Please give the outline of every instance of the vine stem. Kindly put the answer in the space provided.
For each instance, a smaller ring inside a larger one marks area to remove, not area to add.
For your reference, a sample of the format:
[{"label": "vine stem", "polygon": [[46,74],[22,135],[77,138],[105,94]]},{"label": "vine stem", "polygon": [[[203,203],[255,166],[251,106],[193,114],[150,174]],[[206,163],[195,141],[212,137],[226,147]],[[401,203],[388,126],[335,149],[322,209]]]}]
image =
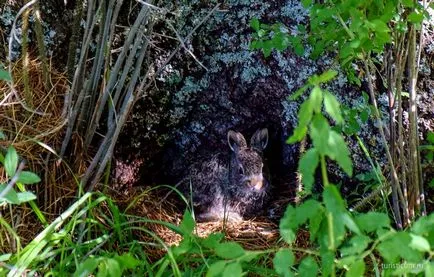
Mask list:
[{"label": "vine stem", "polygon": [[344,29],[350,37],[352,39],[356,38],[355,37],[354,33],[350,30],[340,15],[341,14],[337,14],[337,17],[340,23]]}]

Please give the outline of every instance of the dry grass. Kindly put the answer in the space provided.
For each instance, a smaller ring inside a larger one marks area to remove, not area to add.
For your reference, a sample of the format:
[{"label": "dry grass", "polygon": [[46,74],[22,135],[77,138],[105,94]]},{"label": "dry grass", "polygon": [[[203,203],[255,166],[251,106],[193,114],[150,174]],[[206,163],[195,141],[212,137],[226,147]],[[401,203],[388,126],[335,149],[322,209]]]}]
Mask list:
[{"label": "dry grass", "polygon": [[[13,64],[12,73],[15,89],[20,98],[12,97],[0,108],[0,124],[2,132],[6,135],[6,140],[0,140],[0,148],[5,149],[10,145],[14,146],[20,157],[26,161],[26,168],[38,173],[42,179],[41,183],[26,187],[38,194],[38,206],[48,219],[54,218],[68,205],[75,196],[78,184],[74,181],[73,175],[82,172],[86,163],[79,159],[74,159],[78,162],[71,167],[61,161],[55,154],[62,142],[64,129],[67,122],[62,116],[64,97],[68,90],[68,82],[65,74],[57,72],[54,68],[50,68],[50,77],[48,87],[44,83],[42,75],[42,64],[36,59],[28,59],[29,81],[32,95],[34,112],[26,110],[22,104],[24,86],[22,77],[23,75],[22,60],[18,60]],[[12,210],[6,209],[0,210],[1,215],[13,226],[20,237],[23,245],[34,237],[43,227],[28,205],[15,206]],[[0,81],[0,94],[2,98],[10,93],[11,89],[8,83]],[[6,177],[4,170],[0,167],[0,181],[5,181]]]},{"label": "dry grass", "polygon": [[[212,233],[219,232],[225,234],[226,239],[238,242],[246,249],[255,250],[260,250],[274,248],[280,244],[279,239],[278,225],[266,218],[257,218],[253,220],[247,220],[240,222],[219,222],[197,223],[194,232],[200,237],[205,237]],[[108,194],[116,200],[121,210],[125,210],[129,214],[157,221],[162,221],[172,223],[177,225],[181,222],[183,214],[178,200],[168,198],[161,202],[165,194],[156,190],[148,191],[143,188],[132,188],[121,192],[113,192]],[[178,245],[182,239],[181,235],[158,223],[145,223],[141,226],[151,231],[164,241],[165,245]],[[149,258],[155,261],[165,255],[165,251],[161,248],[151,243],[146,249]],[[135,232],[135,237],[142,242],[153,242],[154,240],[147,233],[139,232]],[[128,210],[125,209],[129,206]]]},{"label": "dry grass", "polygon": [[[236,222],[215,222],[197,223],[194,232],[200,237],[205,237],[212,233],[219,232],[225,234],[226,239],[238,242],[246,249],[253,250],[263,250],[283,246],[283,242],[279,241],[280,236],[279,233],[278,224],[265,217],[258,217],[253,219]],[[163,197],[166,193],[155,190],[150,191],[143,188],[131,188],[122,192],[114,191],[108,194],[116,200],[121,210],[125,210],[128,205],[129,207],[126,213],[158,221],[163,221],[172,223],[177,225],[181,222],[183,214],[179,202],[175,199],[168,198],[162,202]],[[182,240],[181,236],[166,227],[159,224],[146,224],[146,228],[158,235],[167,245],[176,245]],[[309,241],[308,237],[305,239],[307,233],[301,232],[296,244],[302,245]],[[145,234],[137,234],[141,241],[147,241],[151,238]],[[149,251],[156,251],[156,255],[161,256],[163,252],[152,249]]]}]

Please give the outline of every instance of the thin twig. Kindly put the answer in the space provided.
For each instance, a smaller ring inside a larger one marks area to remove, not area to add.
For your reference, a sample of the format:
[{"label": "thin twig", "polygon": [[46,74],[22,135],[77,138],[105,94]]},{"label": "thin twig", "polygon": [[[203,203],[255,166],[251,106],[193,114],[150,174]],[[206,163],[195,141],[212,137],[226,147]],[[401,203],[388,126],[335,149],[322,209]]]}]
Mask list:
[{"label": "thin twig", "polygon": [[[187,40],[195,33],[198,28],[208,20],[215,11],[219,8],[221,4],[217,3],[213,8],[187,35],[183,40]],[[154,79],[161,74],[167,65],[178,52],[181,48],[181,45],[178,45],[175,49],[169,56],[162,64],[153,77]],[[144,78],[141,83],[138,90],[143,92],[148,90],[152,83],[153,82],[149,82],[147,83],[146,80],[148,78]],[[146,87],[145,88],[145,84],[147,84]]]},{"label": "thin twig", "polygon": [[167,23],[172,30],[175,34],[177,38],[180,43],[181,46],[185,49],[187,53],[191,55],[196,62],[203,68],[207,71],[208,71],[207,67],[204,66],[202,62],[197,59],[197,58],[192,52],[185,44],[185,42],[178,33],[171,23],[167,22]]},{"label": "thin twig", "polygon": [[[399,184],[399,181],[390,151],[387,142],[384,131],[383,124],[378,107],[375,96],[373,84],[368,62],[366,59],[364,63],[366,75],[367,76],[369,92],[373,106],[374,106],[375,116],[377,120],[379,126],[378,127],[383,145],[386,152],[386,156],[388,161],[391,172],[392,177],[395,181],[391,184]],[[397,220],[396,221],[398,229],[402,229],[403,226],[401,216],[399,210],[399,206],[397,206],[398,202],[398,195],[404,203],[404,198],[400,186],[392,186],[392,194],[394,198],[394,207],[395,215]],[[408,218],[408,214],[405,208],[403,212],[405,218]]]}]

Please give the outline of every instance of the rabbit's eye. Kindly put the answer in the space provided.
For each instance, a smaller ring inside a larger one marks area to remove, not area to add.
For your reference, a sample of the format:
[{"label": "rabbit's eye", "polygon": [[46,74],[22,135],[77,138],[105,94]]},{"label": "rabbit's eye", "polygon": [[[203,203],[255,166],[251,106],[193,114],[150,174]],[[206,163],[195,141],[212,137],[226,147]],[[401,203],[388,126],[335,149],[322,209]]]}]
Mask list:
[{"label": "rabbit's eye", "polygon": [[239,166],[238,171],[239,174],[242,175],[244,174],[244,170],[242,166]]}]

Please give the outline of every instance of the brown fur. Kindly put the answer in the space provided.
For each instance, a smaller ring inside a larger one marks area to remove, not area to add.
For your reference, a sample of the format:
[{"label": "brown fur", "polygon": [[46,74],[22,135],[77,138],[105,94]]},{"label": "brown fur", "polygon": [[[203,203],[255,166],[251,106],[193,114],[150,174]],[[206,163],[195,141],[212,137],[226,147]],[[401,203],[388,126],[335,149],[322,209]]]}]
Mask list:
[{"label": "brown fur", "polygon": [[251,139],[249,148],[244,137],[240,132],[228,131],[228,144],[231,150],[231,155],[229,161],[223,157],[225,155],[217,155],[201,165],[200,169],[193,169],[190,176],[191,188],[193,195],[193,202],[198,220],[203,221],[213,221],[222,219],[225,217],[229,220],[239,220],[246,216],[255,216],[262,212],[265,205],[270,187],[268,176],[265,176],[263,168],[264,168],[262,153],[268,142],[268,132],[266,128],[255,132]]}]

